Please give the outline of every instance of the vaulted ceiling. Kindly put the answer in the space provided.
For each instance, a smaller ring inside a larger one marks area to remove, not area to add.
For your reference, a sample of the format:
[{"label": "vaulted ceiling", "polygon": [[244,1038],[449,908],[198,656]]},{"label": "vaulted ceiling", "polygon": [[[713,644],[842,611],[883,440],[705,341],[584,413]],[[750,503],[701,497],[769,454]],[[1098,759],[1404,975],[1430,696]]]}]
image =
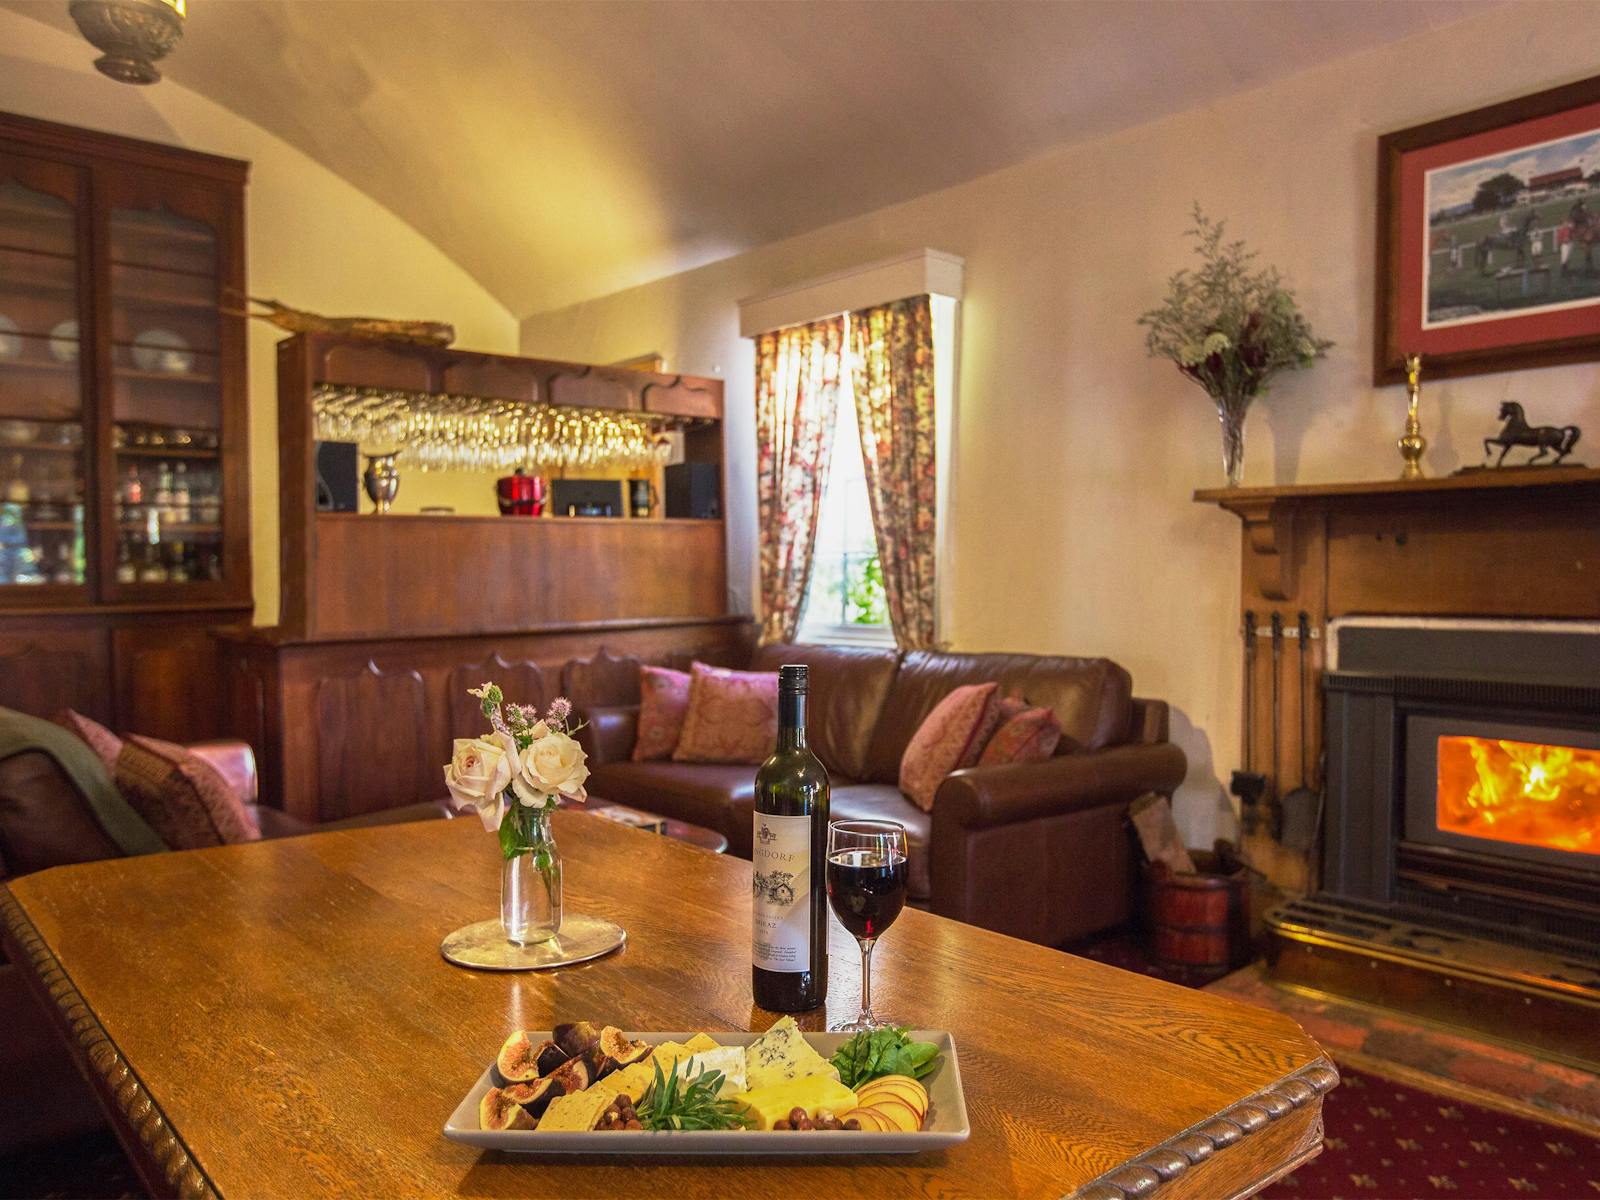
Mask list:
[{"label": "vaulted ceiling", "polygon": [[[270,130],[343,176],[428,235],[518,316],[593,297],[975,177],[1070,142],[1093,138],[1457,19],[1483,6],[1475,0],[1244,0],[863,2],[836,0],[189,0],[187,31],[164,74]],[[4,0],[7,6],[69,29],[65,1]]]}]

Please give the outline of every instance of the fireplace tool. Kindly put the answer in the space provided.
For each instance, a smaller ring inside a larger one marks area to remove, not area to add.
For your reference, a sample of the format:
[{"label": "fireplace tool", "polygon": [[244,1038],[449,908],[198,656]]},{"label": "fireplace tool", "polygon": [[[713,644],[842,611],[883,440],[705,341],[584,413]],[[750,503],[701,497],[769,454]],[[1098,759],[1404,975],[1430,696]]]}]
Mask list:
[{"label": "fireplace tool", "polygon": [[1240,800],[1241,834],[1253,833],[1259,821],[1259,804],[1266,785],[1265,777],[1254,771],[1252,730],[1254,706],[1253,702],[1256,653],[1256,624],[1254,612],[1247,610],[1243,615],[1244,661],[1244,769],[1231,772],[1230,792]]},{"label": "fireplace tool", "polygon": [[1280,840],[1286,849],[1307,854],[1314,839],[1318,807],[1318,794],[1310,785],[1307,754],[1308,728],[1307,711],[1311,704],[1311,694],[1308,688],[1308,660],[1310,636],[1309,614],[1302,610],[1298,615],[1300,784],[1280,800]]},{"label": "fireplace tool", "polygon": [[1284,633],[1281,613],[1274,611],[1270,617],[1272,648],[1271,666],[1272,670],[1270,690],[1271,700],[1271,769],[1264,806],[1269,834],[1276,839],[1281,830],[1281,796],[1279,791],[1281,778],[1280,734],[1281,712],[1280,681]]}]

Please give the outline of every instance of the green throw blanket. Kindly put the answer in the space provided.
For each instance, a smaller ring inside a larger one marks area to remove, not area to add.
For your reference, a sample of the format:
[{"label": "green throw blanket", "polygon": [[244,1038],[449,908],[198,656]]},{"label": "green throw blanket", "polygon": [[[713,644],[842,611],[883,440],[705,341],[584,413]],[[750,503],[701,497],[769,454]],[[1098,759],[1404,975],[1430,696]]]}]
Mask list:
[{"label": "green throw blanket", "polygon": [[41,752],[53,759],[82,797],[105,834],[127,855],[138,855],[165,851],[167,847],[136,811],[130,807],[117,791],[100,760],[89,746],[69,730],[45,720],[0,707],[0,759],[31,751]]}]

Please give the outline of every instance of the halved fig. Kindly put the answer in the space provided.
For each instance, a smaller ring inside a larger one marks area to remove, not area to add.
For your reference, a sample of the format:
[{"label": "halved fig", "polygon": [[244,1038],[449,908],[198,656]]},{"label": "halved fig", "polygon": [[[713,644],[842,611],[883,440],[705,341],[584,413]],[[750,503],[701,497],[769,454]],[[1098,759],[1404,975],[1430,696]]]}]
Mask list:
[{"label": "halved fig", "polygon": [[536,1124],[535,1118],[502,1089],[491,1087],[481,1100],[479,1109],[480,1129],[488,1131],[499,1131],[511,1129],[533,1129]]},{"label": "halved fig", "polygon": [[531,1117],[537,1118],[541,1116],[554,1098],[562,1093],[560,1088],[551,1078],[543,1078],[530,1083],[512,1084],[502,1089],[505,1096],[526,1110]]},{"label": "halved fig", "polygon": [[582,1058],[572,1058],[546,1078],[560,1088],[563,1094],[569,1094],[581,1091],[588,1087],[593,1078],[589,1068]]},{"label": "halved fig", "polygon": [[647,1043],[630,1041],[619,1028],[607,1025],[601,1032],[598,1048],[617,1067],[629,1065],[642,1059],[651,1052],[651,1048]]},{"label": "halved fig", "polygon": [[558,1068],[571,1057],[565,1052],[553,1041],[548,1039],[539,1043],[535,1050],[539,1072],[541,1076],[548,1075]]},{"label": "halved fig", "polygon": [[581,1060],[588,1069],[591,1082],[597,1081],[610,1072],[616,1069],[617,1065],[613,1062],[596,1046],[581,1056]]},{"label": "halved fig", "polygon": [[555,1026],[552,1035],[555,1042],[570,1058],[583,1054],[598,1044],[601,1032],[586,1020],[574,1023],[566,1023]]},{"label": "halved fig", "polygon": [[529,1082],[539,1077],[538,1052],[539,1047],[530,1039],[526,1031],[518,1030],[508,1037],[501,1047],[494,1064],[498,1082],[503,1086],[508,1083]]}]

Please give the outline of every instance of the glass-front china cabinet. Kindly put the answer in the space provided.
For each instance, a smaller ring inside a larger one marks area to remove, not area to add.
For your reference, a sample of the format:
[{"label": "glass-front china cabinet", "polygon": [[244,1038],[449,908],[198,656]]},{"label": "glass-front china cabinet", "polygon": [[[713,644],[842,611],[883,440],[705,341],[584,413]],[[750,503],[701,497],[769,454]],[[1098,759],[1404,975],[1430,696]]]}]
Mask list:
[{"label": "glass-front china cabinet", "polygon": [[[243,208],[246,163],[0,114],[0,686],[72,646],[92,665],[117,666],[117,629],[137,627],[146,649],[158,638],[152,614],[194,613],[215,624],[250,606],[245,380]],[[107,624],[99,642],[83,642],[94,614],[139,616],[139,621]],[[0,704],[35,709],[61,692],[44,685],[36,705],[12,692]],[[57,614],[74,616],[71,626],[40,621]]]}]

